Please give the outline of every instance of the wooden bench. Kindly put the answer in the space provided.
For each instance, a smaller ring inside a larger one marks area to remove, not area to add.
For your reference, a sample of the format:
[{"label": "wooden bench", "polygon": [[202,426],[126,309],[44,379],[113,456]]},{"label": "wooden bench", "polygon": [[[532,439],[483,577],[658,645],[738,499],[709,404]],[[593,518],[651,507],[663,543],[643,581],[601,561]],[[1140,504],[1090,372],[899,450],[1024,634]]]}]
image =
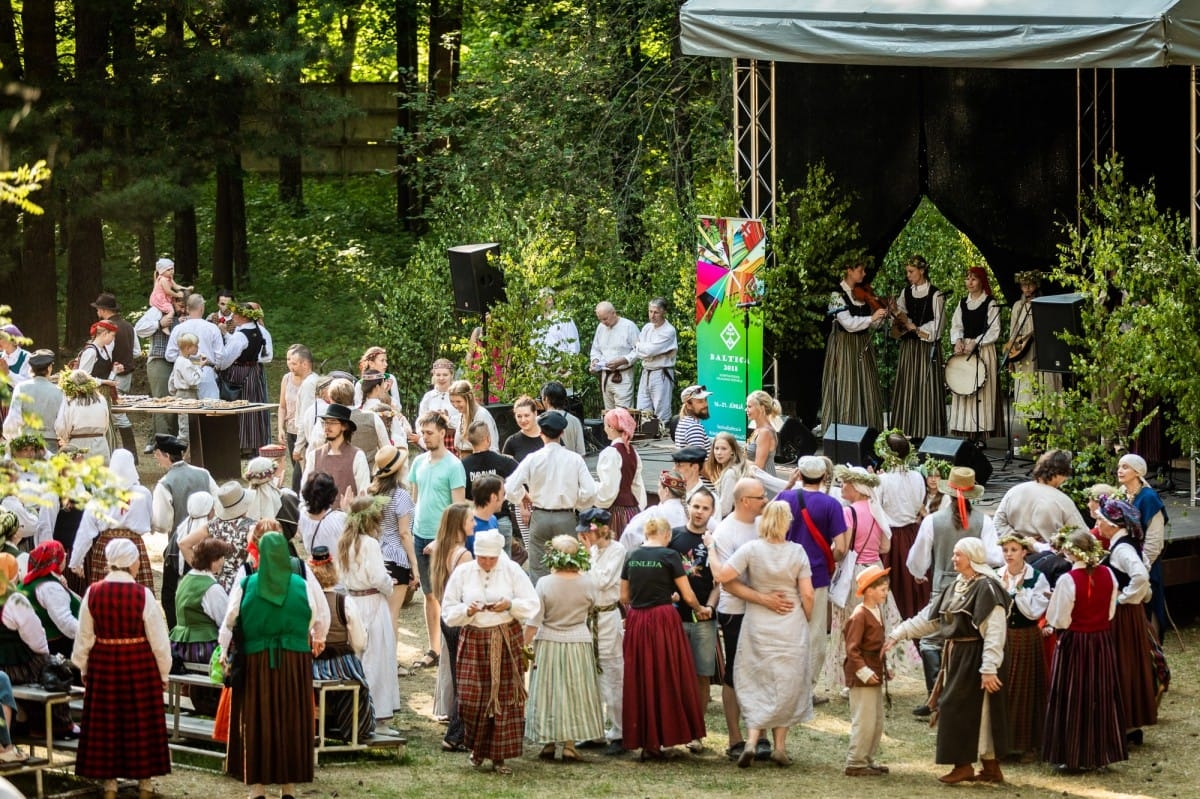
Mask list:
[{"label": "wooden bench", "polygon": [[[317,695],[318,712],[316,737],[314,743],[314,765],[320,766],[320,754],[331,752],[354,752],[372,749],[392,749],[398,757],[402,756],[406,748],[406,739],[398,735],[377,732],[370,741],[358,741],[358,694],[360,687],[357,682],[342,680],[323,680],[313,679],[313,688]],[[180,675],[170,675],[168,685],[168,698],[170,745],[172,751],[224,759],[225,755],[224,745],[219,749],[207,749],[188,744],[188,741],[218,743],[213,738],[214,720],[196,716],[184,710],[182,700],[183,687],[188,686],[214,688],[213,684],[207,674],[189,673]],[[339,691],[350,693],[353,709],[353,734],[350,742],[331,742],[326,735],[325,715],[328,694]]]},{"label": "wooden bench", "polygon": [[[13,685],[13,692],[15,699],[29,703],[42,705],[44,710],[44,737],[22,737],[13,743],[25,743],[30,749],[30,758],[22,763],[5,764],[0,770],[0,777],[33,772],[35,775],[38,798],[44,797],[43,771],[47,769],[65,769],[75,764],[76,741],[56,741],[53,736],[53,726],[52,713],[55,706],[68,703],[83,695],[83,689],[75,686],[68,692],[51,692],[34,685]],[[35,756],[38,748],[44,749],[44,756]]]}]

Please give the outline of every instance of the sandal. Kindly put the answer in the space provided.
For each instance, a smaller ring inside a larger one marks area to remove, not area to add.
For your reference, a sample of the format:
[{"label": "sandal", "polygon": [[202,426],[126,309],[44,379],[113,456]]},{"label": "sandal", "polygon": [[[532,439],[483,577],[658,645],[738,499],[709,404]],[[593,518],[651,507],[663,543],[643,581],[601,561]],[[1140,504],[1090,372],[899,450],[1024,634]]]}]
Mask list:
[{"label": "sandal", "polygon": [[0,763],[19,763],[28,760],[28,754],[27,754],[15,746],[13,746],[7,750],[0,753]]},{"label": "sandal", "polygon": [[427,650],[422,657],[412,664],[412,669],[434,667],[438,665],[439,661],[439,655],[432,650]]},{"label": "sandal", "polygon": [[496,774],[507,776],[513,774],[513,769],[510,767],[502,763],[495,764],[493,769]]}]

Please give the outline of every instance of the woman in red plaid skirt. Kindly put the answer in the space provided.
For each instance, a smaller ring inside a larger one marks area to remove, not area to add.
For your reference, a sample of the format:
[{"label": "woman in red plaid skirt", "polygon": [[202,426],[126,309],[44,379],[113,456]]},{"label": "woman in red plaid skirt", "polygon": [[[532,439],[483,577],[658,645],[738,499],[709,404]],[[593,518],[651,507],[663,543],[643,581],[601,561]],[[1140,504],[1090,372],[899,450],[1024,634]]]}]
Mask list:
[{"label": "woman in red plaid skirt", "polygon": [[153,792],[149,778],[171,772],[162,692],[166,687],[171,661],[170,643],[164,616],[151,591],[136,583],[133,576],[140,556],[135,545],[127,539],[115,539],[106,546],[105,554],[111,570],[106,579],[92,586],[83,599],[77,636],[72,659],[83,675],[86,690],[76,771],[79,776],[103,780],[104,799],[116,799],[118,777],[138,779],[140,799],[149,799]]},{"label": "woman in red plaid skirt", "polygon": [[504,539],[495,531],[482,531],[475,538],[475,561],[463,564],[452,572],[445,589],[442,618],[448,626],[461,628],[456,670],[459,710],[465,729],[465,745],[471,749],[471,763],[477,767],[490,758],[496,773],[512,774],[504,760],[522,755],[525,721],[525,690],[522,623],[532,619],[541,605],[527,574],[516,563],[502,556]]}]

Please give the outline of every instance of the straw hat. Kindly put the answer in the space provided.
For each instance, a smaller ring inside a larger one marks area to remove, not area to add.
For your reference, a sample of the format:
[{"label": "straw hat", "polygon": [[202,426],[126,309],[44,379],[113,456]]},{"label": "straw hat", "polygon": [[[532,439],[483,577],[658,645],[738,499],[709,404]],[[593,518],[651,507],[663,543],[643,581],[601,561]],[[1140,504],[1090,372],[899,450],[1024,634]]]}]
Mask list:
[{"label": "straw hat", "polygon": [[218,499],[220,506],[218,513],[218,518],[225,521],[234,520],[246,515],[250,504],[250,496],[238,481],[228,481],[219,488]]},{"label": "straw hat", "polygon": [[881,565],[875,564],[867,568],[856,577],[857,587],[855,596],[862,597],[869,586],[877,580],[889,574],[892,569],[882,567]]},{"label": "straw hat", "polygon": [[955,467],[951,469],[949,477],[938,484],[939,491],[950,496],[956,496],[960,493],[967,499],[973,500],[982,497],[985,491],[984,487],[976,483],[975,471],[968,467]]}]

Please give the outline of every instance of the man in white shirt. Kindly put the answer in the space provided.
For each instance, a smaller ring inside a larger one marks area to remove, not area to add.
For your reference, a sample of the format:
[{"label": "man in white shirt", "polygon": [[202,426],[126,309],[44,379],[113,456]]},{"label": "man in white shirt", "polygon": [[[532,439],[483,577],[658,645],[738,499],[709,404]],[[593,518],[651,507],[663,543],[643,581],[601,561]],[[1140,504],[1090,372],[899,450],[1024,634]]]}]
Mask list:
[{"label": "man in white shirt", "polygon": [[618,314],[611,302],[603,301],[596,306],[595,312],[600,324],[596,330],[591,348],[589,371],[597,375],[600,382],[605,411],[617,407],[632,408],[634,399],[633,370],[634,351],[637,344],[639,332],[634,323]]},{"label": "man in white shirt", "polygon": [[633,357],[642,362],[642,373],[639,383],[637,405],[639,410],[653,412],[660,422],[661,429],[665,430],[670,421],[676,356],[678,345],[676,329],[666,320],[667,300],[661,296],[651,300],[648,307],[648,322],[641,330],[634,348]]},{"label": "man in white shirt", "polygon": [[3,422],[3,438],[10,442],[26,433],[37,433],[45,439],[47,448],[54,454],[58,450],[57,441],[52,434],[56,417],[64,399],[61,389],[49,380],[56,358],[51,350],[35,350],[28,359],[32,372],[32,377],[13,389],[8,413]]},{"label": "man in white shirt", "polygon": [[277,418],[278,422],[279,441],[285,444],[293,462],[292,490],[298,494],[301,487],[301,473],[307,449],[307,440],[304,429],[304,420],[310,417],[315,420],[320,415],[311,413],[317,399],[316,391],[319,378],[313,371],[311,351],[305,345],[295,344],[288,348],[286,359],[289,374],[282,380]]},{"label": "man in white shirt", "polygon": [[560,439],[568,424],[563,414],[547,411],[537,418],[545,446],[524,459],[506,481],[506,492],[511,502],[518,504],[528,492],[533,504],[529,530],[530,545],[528,565],[531,579],[535,582],[549,571],[542,563],[542,556],[549,541],[557,534],[574,535],[576,511],[591,508],[596,494],[596,485],[582,457],[560,445]]},{"label": "man in white shirt", "polygon": [[172,329],[166,345],[165,356],[167,362],[174,364],[180,356],[179,347],[179,337],[186,332],[196,336],[198,353],[206,359],[200,367],[201,379],[198,388],[198,396],[202,399],[219,399],[214,364],[224,348],[224,338],[219,328],[204,318],[205,300],[202,295],[195,293],[187,297],[186,306],[187,316]]},{"label": "man in white shirt", "polygon": [[[746,746],[740,726],[741,718],[734,686],[733,676],[738,640],[747,602],[763,605],[778,613],[791,612],[793,602],[781,593],[763,594],[749,587],[738,578],[722,583],[717,608],[717,619],[724,643],[725,661],[722,697],[730,744],[725,754],[731,759],[737,760]],[[734,510],[718,523],[714,532],[705,538],[712,540],[711,550],[721,564],[725,563],[738,548],[758,538],[757,521],[767,503],[764,485],[755,478],[742,478],[734,486]],[[770,742],[764,737],[759,739],[756,758],[762,760],[769,758],[771,751]]]}]

